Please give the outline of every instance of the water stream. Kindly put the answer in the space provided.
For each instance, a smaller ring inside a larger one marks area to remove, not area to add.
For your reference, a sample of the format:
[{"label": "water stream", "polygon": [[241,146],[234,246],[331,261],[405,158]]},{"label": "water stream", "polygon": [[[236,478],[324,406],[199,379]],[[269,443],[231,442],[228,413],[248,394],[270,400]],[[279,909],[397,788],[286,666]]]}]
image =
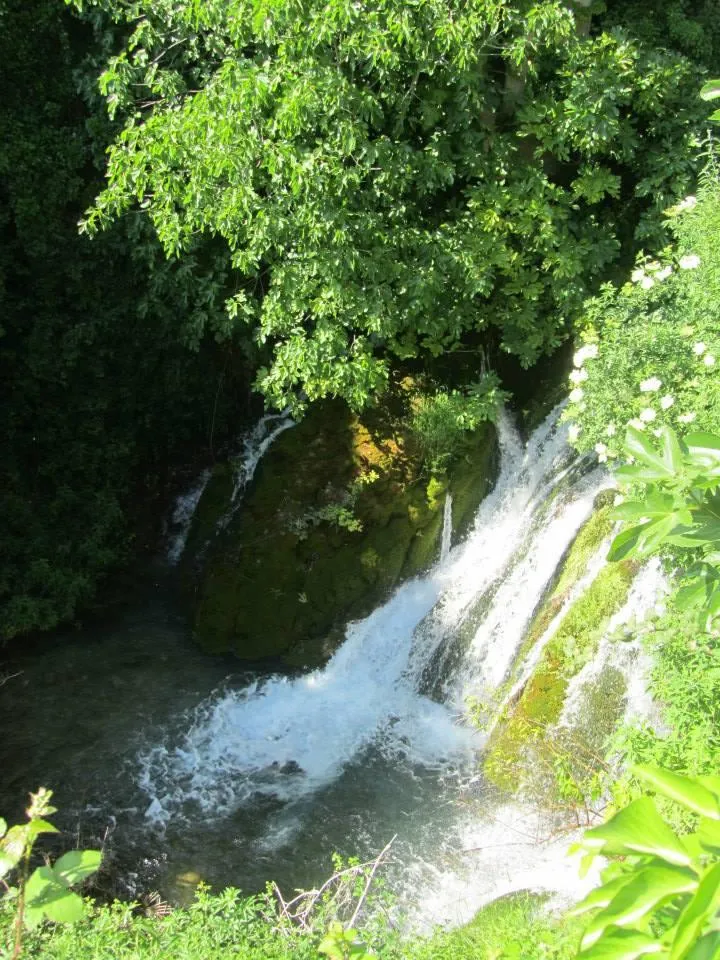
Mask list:
[{"label": "water stream", "polygon": [[[3,728],[18,730],[17,741],[4,747],[1,805],[42,778],[56,790],[67,828],[88,841],[109,827],[115,858],[129,885],[159,886],[169,896],[179,896],[177,877],[190,870],[211,882],[258,890],[271,877],[287,889],[316,883],[328,873],[330,852],[372,856],[396,833],[392,882],[411,911],[413,902],[423,899],[422,922],[461,920],[493,895],[530,885],[556,890],[579,890],[576,870],[565,859],[566,840],[540,843],[530,810],[497,805],[477,772],[484,737],[461,721],[466,697],[490,698],[509,675],[532,615],[607,478],[598,467],[574,461],[556,411],[524,444],[507,413],[499,416],[500,472],[494,489],[483,502],[464,542],[450,546],[452,500],[446,498],[442,558],[426,576],[408,581],[366,619],[348,625],[345,641],[325,667],[301,675],[239,670],[235,661],[205,657],[194,649],[162,586],[162,570],[146,596],[121,622],[65,639],[41,658],[16,661],[22,676],[5,686],[0,703]],[[247,460],[291,423],[283,418],[265,425]],[[604,558],[598,555],[577,590],[589,584]]]}]

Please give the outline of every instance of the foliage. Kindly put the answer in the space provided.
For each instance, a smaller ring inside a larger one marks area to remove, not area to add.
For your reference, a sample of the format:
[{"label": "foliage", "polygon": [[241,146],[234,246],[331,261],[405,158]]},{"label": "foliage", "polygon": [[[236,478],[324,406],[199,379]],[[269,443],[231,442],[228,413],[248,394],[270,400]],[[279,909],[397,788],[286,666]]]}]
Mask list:
[{"label": "foliage", "polygon": [[720,948],[720,778],[713,776],[691,779],[654,767],[641,767],[634,772],[652,789],[679,804],[698,818],[697,829],[683,838],[674,833],[660,815],[653,800],[647,796],[637,799],[616,813],[606,824],[587,830],[581,843],[591,861],[597,855],[626,858],[621,865],[613,863],[603,874],[603,884],[570,912],[575,916],[596,910],[585,930],[578,957],[584,960],[628,960],[649,954],[674,960],[713,960]]},{"label": "foliage", "polygon": [[[662,722],[657,730],[652,724],[622,728],[616,736],[613,751],[624,758],[625,764],[654,764],[691,777],[713,773],[720,769],[720,642],[715,634],[709,634],[699,628],[696,616],[689,611],[677,609],[676,595],[669,595],[666,612],[654,623],[644,641],[652,660],[649,682],[649,691],[662,710]],[[621,801],[637,794],[637,783],[624,777],[613,785],[613,794]],[[664,811],[678,829],[688,829],[688,823],[681,820],[681,808],[673,807]]]},{"label": "foliage", "polygon": [[527,365],[562,342],[585,296],[637,227],[643,237],[662,234],[659,211],[687,188],[693,176],[692,126],[703,108],[692,95],[698,68],[673,52],[639,43],[617,29],[588,36],[569,7],[554,0],[519,4],[506,0],[406,3],[401,0],[376,0],[364,5],[313,0],[301,9],[286,0],[269,5],[235,1],[68,0],[88,18],[106,13],[120,25],[123,44],[99,80],[111,114],[124,120],[110,153],[107,184],[82,225],[92,234],[138,206],[151,219],[168,257],[184,256],[198,237],[222,238],[231,254],[234,273],[225,319],[215,321],[219,336],[247,330],[268,353],[256,383],[274,405],[299,407],[321,396],[340,395],[359,408],[383,390],[392,362],[429,353],[436,356],[481,333]]},{"label": "foliage", "polygon": [[655,259],[641,256],[630,282],[619,288],[606,284],[598,297],[587,302],[583,324],[584,345],[576,354],[576,366],[571,375],[571,401],[566,417],[574,422],[573,433],[579,451],[596,451],[601,460],[619,456],[626,423],[648,433],[665,425],[684,431],[691,422],[704,431],[716,429],[720,419],[720,381],[715,370],[720,357],[720,249],[716,240],[720,233],[720,176],[715,155],[711,153],[696,196],[688,196],[668,212],[670,226],[677,240],[677,248],[669,248]]},{"label": "foliage", "polygon": [[157,533],[157,500],[165,493],[172,468],[194,448],[193,456],[203,458],[203,447],[221,444],[237,423],[237,386],[244,364],[239,348],[222,349],[204,337],[203,323],[223,312],[224,260],[195,244],[183,265],[168,263],[146,223],[132,215],[93,244],[77,234],[77,221],[98,183],[105,145],[111,131],[95,99],[85,104],[77,87],[94,40],[92,33],[53,0],[30,4],[20,0],[0,0],[0,61],[9,79],[0,109],[0,313],[0,376],[5,397],[0,463],[0,641],[37,630],[48,630],[89,607],[102,584]]},{"label": "foliage", "polygon": [[[0,879],[6,890],[4,900],[14,907],[14,933],[13,960],[22,954],[23,926],[35,929],[44,919],[60,923],[76,923],[87,913],[82,898],[70,889],[96,872],[100,865],[101,855],[100,851],[71,851],[63,855],[52,865],[48,862],[29,873],[33,849],[39,836],[58,831],[47,819],[57,810],[50,805],[53,792],[41,787],[36,794],[31,794],[31,802],[27,811],[28,823],[9,827],[0,817]],[[6,879],[14,871],[17,876],[17,886],[9,888]]]},{"label": "foliage", "polygon": [[493,373],[486,373],[481,380],[462,389],[443,390],[430,394],[420,394],[414,401],[410,428],[421,451],[427,468],[434,473],[442,472],[461,449],[462,441],[466,434],[475,431],[482,423],[495,420],[499,407],[508,397],[507,392],[502,390],[497,375]]},{"label": "foliage", "polygon": [[[700,95],[704,100],[709,101],[716,99],[720,96],[720,80],[715,79],[707,82],[701,89]],[[710,117],[710,119],[720,123],[720,110],[716,110]]]},{"label": "foliage", "polygon": [[621,467],[615,473],[621,483],[640,485],[642,492],[637,498],[624,500],[615,510],[615,517],[629,523],[615,539],[609,554],[611,560],[647,555],[669,545],[690,551],[691,565],[682,573],[687,584],[678,591],[676,602],[680,610],[697,609],[706,630],[711,629],[715,619],[720,613],[720,436],[695,432],[682,440],[668,427],[661,428],[659,450],[637,429],[629,427],[626,437],[626,451],[635,462]]}]

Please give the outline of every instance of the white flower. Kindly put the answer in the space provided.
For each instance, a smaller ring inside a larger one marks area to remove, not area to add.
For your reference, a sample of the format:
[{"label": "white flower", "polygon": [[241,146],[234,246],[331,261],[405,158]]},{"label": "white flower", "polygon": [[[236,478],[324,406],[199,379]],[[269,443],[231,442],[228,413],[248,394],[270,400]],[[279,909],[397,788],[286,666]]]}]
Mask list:
[{"label": "white flower", "polygon": [[655,420],[657,415],[655,410],[651,408],[646,408],[641,411],[639,418],[643,423],[649,423]]},{"label": "white flower", "polygon": [[681,269],[696,269],[700,264],[700,259],[698,255],[694,254],[689,254],[680,258],[679,265]]},{"label": "white flower", "polygon": [[648,290],[653,287],[655,282],[653,278],[646,275],[641,281],[640,285],[641,285],[642,289]]},{"label": "white flower", "polygon": [[573,360],[575,367],[579,368],[583,366],[585,360],[597,358],[598,352],[598,345],[593,343],[594,344],[587,344],[580,348],[575,354]]},{"label": "white flower", "polygon": [[662,434],[662,430],[661,428],[657,428],[652,431],[654,436],[658,438],[660,438]]},{"label": "white flower", "polygon": [[691,423],[696,419],[696,415],[693,411],[689,413],[680,415],[677,420],[682,423]]},{"label": "white flower", "polygon": [[581,430],[580,426],[576,424],[571,424],[568,431],[568,438],[571,443],[573,443],[577,441]]},{"label": "white flower", "polygon": [[639,386],[640,392],[653,392],[659,390],[662,385],[662,381],[656,377],[651,377],[641,382]]},{"label": "white flower", "polygon": [[614,423],[609,423],[606,429],[606,434],[609,438],[615,436],[616,432],[616,427]]},{"label": "white flower", "polygon": [[588,372],[583,368],[579,369],[575,369],[571,372],[570,377],[570,382],[576,385],[581,383],[588,379]]},{"label": "white flower", "polygon": [[578,402],[584,397],[584,392],[581,388],[577,387],[571,391],[569,395],[569,400],[574,403]]},{"label": "white flower", "polygon": [[621,494],[617,494],[614,499],[613,504],[614,506],[618,506],[624,502],[625,501],[625,497]]},{"label": "white flower", "polygon": [[674,403],[674,398],[669,395],[664,395],[660,401],[660,405],[662,410],[666,410],[670,408]]},{"label": "white flower", "polygon": [[707,353],[703,358],[703,362],[706,366],[710,367],[714,365],[716,361],[714,355]]},{"label": "white flower", "polygon": [[658,272],[661,268],[661,264],[656,261],[652,261],[646,265],[646,270],[650,272]]},{"label": "white flower", "polygon": [[673,272],[672,266],[667,265],[657,273],[655,279],[659,282],[661,282],[668,278]]},{"label": "white flower", "polygon": [[695,355],[700,356],[704,354],[706,350],[706,346],[704,342],[696,342],[693,347],[693,351]]},{"label": "white flower", "polygon": [[598,461],[602,463],[607,461],[607,456],[608,450],[607,446],[603,443],[600,442],[595,445],[594,449],[598,456]]},{"label": "white flower", "polygon": [[676,207],[677,211],[681,212],[692,209],[697,205],[697,199],[694,195],[690,195],[683,199]]},{"label": "white flower", "polygon": [[643,269],[637,268],[632,272],[631,277],[632,282],[637,283],[641,281],[645,277],[645,273]]},{"label": "white flower", "polygon": [[633,427],[638,430],[645,430],[645,424],[642,420],[635,418],[628,421],[628,426]]}]

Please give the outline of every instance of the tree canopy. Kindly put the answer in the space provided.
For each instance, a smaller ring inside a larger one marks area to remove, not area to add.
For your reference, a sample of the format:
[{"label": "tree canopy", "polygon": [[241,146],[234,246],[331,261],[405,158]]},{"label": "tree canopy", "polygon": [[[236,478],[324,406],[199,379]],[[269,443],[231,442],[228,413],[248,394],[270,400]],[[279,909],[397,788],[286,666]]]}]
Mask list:
[{"label": "tree canopy", "polygon": [[426,352],[436,355],[479,336],[529,365],[563,341],[582,303],[624,247],[660,236],[662,209],[685,190],[692,176],[691,139],[698,68],[676,53],[637,41],[620,29],[592,25],[587,9],[551,0],[518,3],[510,0],[202,0],[73,0],[86,16],[110,15],[124,30],[122,52],[111,58],[100,82],[112,116],[121,116],[124,126],[110,151],[107,184],[83,224],[92,233],[138,206],[150,217],[168,257],[181,257],[199,236],[222,237],[231,252],[234,274],[219,337],[247,325],[268,356],[257,375],[257,386],[277,406],[338,394],[359,408],[384,387],[392,363]]}]

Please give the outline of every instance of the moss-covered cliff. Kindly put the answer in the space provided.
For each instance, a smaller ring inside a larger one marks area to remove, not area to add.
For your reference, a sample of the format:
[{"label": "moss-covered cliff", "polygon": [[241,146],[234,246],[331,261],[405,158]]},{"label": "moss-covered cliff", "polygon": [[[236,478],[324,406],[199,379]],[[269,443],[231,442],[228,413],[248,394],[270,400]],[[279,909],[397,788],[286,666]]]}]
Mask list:
[{"label": "moss-covered cliff", "polygon": [[295,665],[317,664],[333,653],[345,622],[366,614],[385,598],[398,582],[426,570],[438,556],[446,490],[453,494],[453,527],[456,537],[463,532],[492,481],[497,461],[494,429],[489,425],[470,436],[444,478],[431,477],[425,472],[404,418],[405,398],[401,389],[387,404],[358,418],[339,402],[318,403],[301,423],[281,435],[264,458],[241,506],[218,535],[213,535],[227,507],[231,484],[230,467],[218,466],[201,500],[190,533],[184,562],[186,579],[192,581],[195,594],[194,633],[200,645],[209,652],[232,651],[246,660],[278,656]]}]

